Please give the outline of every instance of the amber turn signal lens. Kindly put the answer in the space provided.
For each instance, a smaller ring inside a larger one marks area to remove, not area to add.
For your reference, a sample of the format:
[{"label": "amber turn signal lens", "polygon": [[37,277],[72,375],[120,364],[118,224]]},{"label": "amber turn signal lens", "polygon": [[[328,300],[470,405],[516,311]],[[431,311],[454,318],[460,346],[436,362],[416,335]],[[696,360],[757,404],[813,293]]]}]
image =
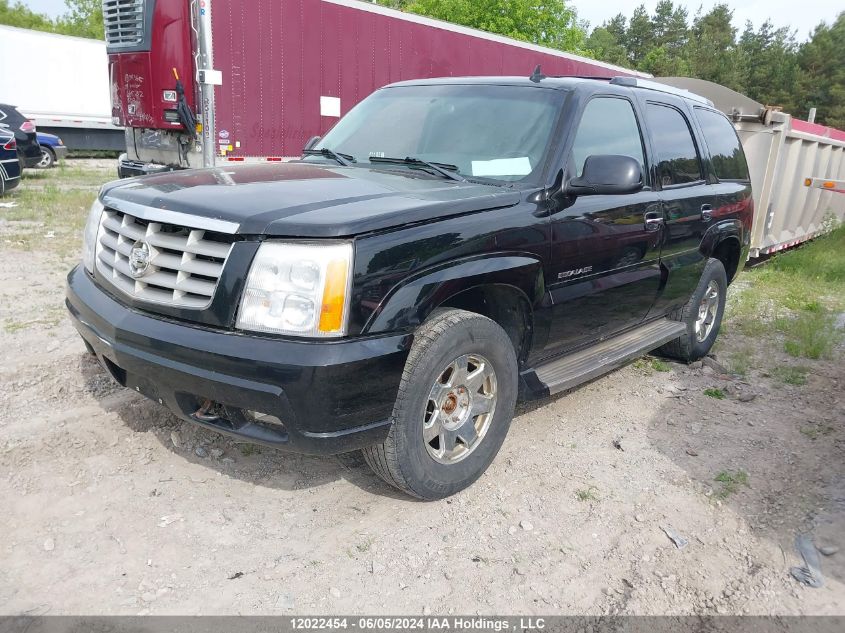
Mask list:
[{"label": "amber turn signal lens", "polygon": [[808,178],[805,178],[804,183],[805,186],[810,187],[812,183],[812,179]]},{"label": "amber turn signal lens", "polygon": [[326,333],[342,331],[347,285],[347,262],[343,260],[335,260],[328,263],[319,324],[319,330]]}]

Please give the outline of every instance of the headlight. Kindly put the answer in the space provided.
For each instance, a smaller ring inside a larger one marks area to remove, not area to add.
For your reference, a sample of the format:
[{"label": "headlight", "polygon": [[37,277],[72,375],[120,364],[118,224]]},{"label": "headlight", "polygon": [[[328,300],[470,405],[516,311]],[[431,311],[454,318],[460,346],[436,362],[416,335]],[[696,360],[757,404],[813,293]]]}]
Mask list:
[{"label": "headlight", "polygon": [[273,242],[267,241],[260,246],[250,269],[237,320],[238,329],[312,337],[336,337],[346,334],[352,258],[352,243],[308,244]]},{"label": "headlight", "polygon": [[83,235],[83,261],[84,267],[93,275],[96,251],[96,245],[99,229],[101,216],[104,208],[98,197],[92,204],[85,227]]}]

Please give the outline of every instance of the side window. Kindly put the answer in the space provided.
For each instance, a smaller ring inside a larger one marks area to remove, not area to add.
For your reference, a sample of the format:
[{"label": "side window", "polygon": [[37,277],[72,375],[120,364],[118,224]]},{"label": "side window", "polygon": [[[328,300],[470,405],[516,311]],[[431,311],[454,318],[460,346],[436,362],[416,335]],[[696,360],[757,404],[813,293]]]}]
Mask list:
[{"label": "side window", "polygon": [[578,127],[572,150],[572,159],[576,176],[581,176],[586,159],[592,155],[624,155],[633,157],[640,162],[644,178],[647,180],[641,134],[632,105],[627,99],[607,97],[593,98],[587,105]]},{"label": "side window", "polygon": [[719,113],[701,108],[695,108],[696,116],[701,126],[705,141],[710,152],[712,163],[717,177],[721,180],[749,180],[749,174],[746,159],[740,142],[734,127],[724,116]]},{"label": "side window", "polygon": [[702,179],[700,161],[688,122],[681,112],[670,106],[648,103],[647,108],[648,127],[653,139],[655,148],[658,178],[663,187],[694,182]]}]

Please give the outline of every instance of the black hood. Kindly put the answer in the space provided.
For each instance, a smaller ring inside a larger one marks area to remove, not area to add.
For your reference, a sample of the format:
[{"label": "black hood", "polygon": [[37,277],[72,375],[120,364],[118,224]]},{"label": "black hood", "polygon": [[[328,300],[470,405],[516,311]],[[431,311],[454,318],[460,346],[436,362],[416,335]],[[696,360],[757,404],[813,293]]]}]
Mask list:
[{"label": "black hood", "polygon": [[170,172],[110,183],[103,188],[102,198],[105,205],[120,210],[122,201],[237,223],[241,234],[263,234],[277,236],[322,237],[348,236],[465,213],[515,205],[521,197],[519,191],[505,187],[444,180],[404,167],[390,168],[347,167],[296,162],[290,163],[243,165]]}]

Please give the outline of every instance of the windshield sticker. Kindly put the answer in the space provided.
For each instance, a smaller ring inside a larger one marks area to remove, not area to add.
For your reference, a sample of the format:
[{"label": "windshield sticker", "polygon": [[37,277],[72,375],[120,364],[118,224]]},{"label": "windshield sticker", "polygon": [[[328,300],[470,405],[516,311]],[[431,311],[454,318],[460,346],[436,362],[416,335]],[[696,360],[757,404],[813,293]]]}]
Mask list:
[{"label": "windshield sticker", "polygon": [[530,174],[532,170],[529,157],[512,158],[496,159],[484,161],[472,161],[472,175],[477,176],[524,176]]}]

